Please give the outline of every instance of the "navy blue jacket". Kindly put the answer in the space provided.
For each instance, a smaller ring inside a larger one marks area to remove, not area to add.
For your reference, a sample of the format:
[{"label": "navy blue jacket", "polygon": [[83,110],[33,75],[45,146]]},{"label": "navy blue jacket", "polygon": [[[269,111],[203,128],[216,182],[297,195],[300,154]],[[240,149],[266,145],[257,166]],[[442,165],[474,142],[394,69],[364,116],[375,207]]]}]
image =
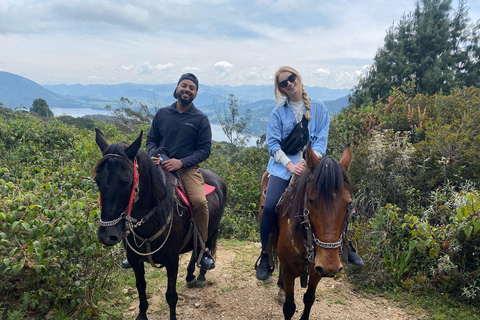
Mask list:
[{"label": "navy blue jacket", "polygon": [[174,102],[171,106],[162,108],[158,110],[152,122],[152,124],[147,134],[146,149],[149,156],[158,156],[153,152],[159,147],[164,147],[168,149],[170,153],[170,157],[181,160],[184,168],[192,167],[206,160],[210,156],[212,141],[212,135],[210,123],[207,116],[193,105],[184,113],[179,113]]}]

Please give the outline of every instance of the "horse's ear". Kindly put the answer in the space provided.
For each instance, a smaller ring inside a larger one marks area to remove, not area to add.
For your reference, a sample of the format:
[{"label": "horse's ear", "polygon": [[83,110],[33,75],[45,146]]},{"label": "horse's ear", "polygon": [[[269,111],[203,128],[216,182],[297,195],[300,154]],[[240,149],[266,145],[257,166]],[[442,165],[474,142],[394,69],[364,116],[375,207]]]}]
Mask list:
[{"label": "horse's ear", "polygon": [[125,151],[126,154],[129,159],[133,161],[137,153],[141,146],[142,140],[143,130],[142,130],[139,135],[136,139]]},{"label": "horse's ear", "polygon": [[306,148],[304,152],[304,158],[306,161],[307,162],[307,166],[312,173],[314,170],[320,162],[320,160],[317,156],[313,150],[311,146],[312,145],[311,141],[309,141]]},{"label": "horse's ear", "polygon": [[350,147],[350,143],[348,143],[343,152],[343,155],[339,163],[346,171],[348,171],[350,163],[353,157],[353,155]]},{"label": "horse's ear", "polygon": [[103,134],[99,129],[95,128],[96,133],[96,137],[95,140],[97,144],[102,152],[103,153],[109,145],[105,138]]}]

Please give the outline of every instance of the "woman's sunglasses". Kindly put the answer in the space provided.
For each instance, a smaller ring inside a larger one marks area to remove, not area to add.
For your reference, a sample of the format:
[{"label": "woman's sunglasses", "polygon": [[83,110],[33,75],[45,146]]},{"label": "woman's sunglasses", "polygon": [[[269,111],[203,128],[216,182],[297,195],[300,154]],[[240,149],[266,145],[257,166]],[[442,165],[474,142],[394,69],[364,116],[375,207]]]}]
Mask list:
[{"label": "woman's sunglasses", "polygon": [[294,73],[292,73],[287,79],[282,81],[278,83],[278,85],[280,88],[284,88],[287,87],[288,83],[289,82],[293,83],[296,79],[296,74]]}]

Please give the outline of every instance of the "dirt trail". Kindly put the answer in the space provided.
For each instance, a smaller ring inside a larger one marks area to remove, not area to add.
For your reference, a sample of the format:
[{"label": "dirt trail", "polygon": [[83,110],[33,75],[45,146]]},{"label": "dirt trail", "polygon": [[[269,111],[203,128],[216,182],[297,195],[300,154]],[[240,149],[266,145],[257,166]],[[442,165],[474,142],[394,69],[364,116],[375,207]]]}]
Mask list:
[{"label": "dirt trail", "polygon": [[[216,259],[216,268],[207,273],[207,286],[201,289],[195,288],[188,290],[185,286],[186,267],[189,256],[182,256],[177,286],[179,295],[177,310],[177,319],[283,319],[282,307],[278,303],[276,299],[278,289],[276,283],[278,272],[274,273],[273,279],[267,283],[255,280],[254,263],[261,246],[257,243],[239,243],[221,242],[218,247]],[[321,280],[317,289],[317,297],[312,309],[310,319],[350,319],[361,320],[380,319],[384,320],[423,319],[422,315],[416,315],[401,308],[394,302],[381,297],[368,295],[354,290],[352,285],[348,283],[344,276],[338,279],[325,278]],[[162,319],[168,319],[168,307],[165,301],[165,285],[152,288],[151,283],[148,279],[148,272],[152,272],[152,268],[147,268],[147,282],[150,306],[148,312],[149,319],[153,320]],[[303,308],[302,298],[305,291],[300,286],[299,279],[297,279],[295,297],[297,309],[294,319],[299,319]],[[134,319],[138,311],[138,302],[134,294],[129,310],[124,313],[124,319]]]}]

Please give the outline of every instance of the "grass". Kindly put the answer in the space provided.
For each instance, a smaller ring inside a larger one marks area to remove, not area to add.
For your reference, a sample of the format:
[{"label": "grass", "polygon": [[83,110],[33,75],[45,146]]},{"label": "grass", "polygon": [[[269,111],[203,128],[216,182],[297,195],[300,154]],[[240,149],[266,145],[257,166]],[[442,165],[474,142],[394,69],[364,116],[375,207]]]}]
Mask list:
[{"label": "grass", "polygon": [[385,291],[382,291],[377,288],[365,288],[363,292],[365,296],[374,295],[381,295],[391,301],[395,301],[399,307],[414,315],[422,314],[426,315],[420,319],[439,320],[462,320],[466,319],[473,320],[480,320],[480,309],[478,305],[477,306],[459,303],[458,301],[453,301],[441,294],[433,292],[430,292],[422,294],[416,294],[394,289]]},{"label": "grass", "polygon": [[[428,293],[423,295],[410,293],[399,289],[371,288],[361,288],[357,286],[355,290],[365,298],[372,298],[382,296],[407,312],[424,320],[454,320],[459,319],[480,320],[480,311],[479,306],[464,304],[454,301],[442,295],[434,293]],[[108,289],[100,288],[94,293],[98,301],[96,306],[100,320],[121,319],[125,316],[134,318],[138,311],[138,295],[136,290],[134,273],[130,270],[122,270],[118,261],[118,267],[112,270],[111,278],[113,282]],[[255,260],[260,250],[259,244],[246,241],[223,239],[218,241],[223,250],[228,250],[236,269],[240,271],[241,276],[236,277],[234,282],[221,288],[221,292],[227,293],[237,290],[243,281],[250,279],[254,274],[254,268]],[[164,298],[167,284],[167,278],[165,269],[154,269],[146,264],[147,292],[148,296],[157,295],[161,297],[155,303],[159,304],[160,310],[167,310],[168,307]],[[337,287],[332,290],[317,289],[316,296],[327,300],[331,303],[348,306],[348,299]],[[0,319],[12,320],[29,318],[22,310],[8,310],[0,304]],[[180,295],[185,293],[185,279],[186,269],[180,266],[177,284],[177,290]],[[54,320],[74,319],[71,315],[59,309],[54,315]],[[257,281],[258,286],[269,286],[273,284]],[[277,270],[271,278],[275,283],[278,276]],[[189,259],[190,254],[180,256],[182,260]],[[207,285],[212,285],[211,281],[207,278]],[[130,310],[131,305],[136,308]]]}]

